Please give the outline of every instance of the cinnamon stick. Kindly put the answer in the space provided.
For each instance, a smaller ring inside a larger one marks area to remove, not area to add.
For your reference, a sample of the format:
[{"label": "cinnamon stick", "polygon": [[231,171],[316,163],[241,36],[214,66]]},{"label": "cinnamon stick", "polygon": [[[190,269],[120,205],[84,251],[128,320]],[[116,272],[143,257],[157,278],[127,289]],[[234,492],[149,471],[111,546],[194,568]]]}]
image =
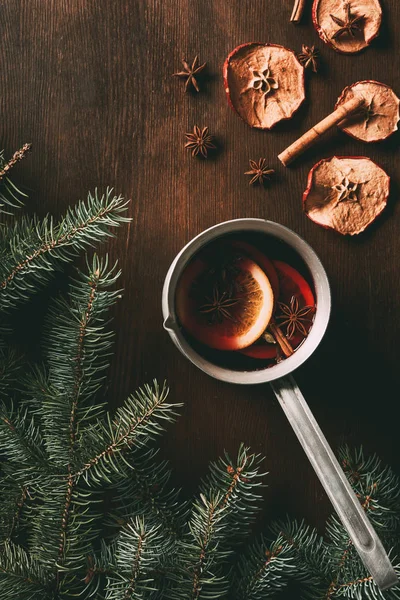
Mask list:
[{"label": "cinnamon stick", "polygon": [[270,322],[269,328],[277,343],[280,347],[286,358],[287,357],[291,356],[294,352],[293,348],[290,343],[284,335],[279,327],[275,322]]},{"label": "cinnamon stick", "polygon": [[360,96],[356,96],[345,103],[341,105],[334,111],[310,129],[278,156],[279,160],[286,166],[316,142],[318,138],[343,120],[350,115],[354,113],[358,110],[365,104],[364,98]]},{"label": "cinnamon stick", "polygon": [[296,23],[300,22],[301,19],[305,8],[306,2],[308,0],[295,0],[294,6],[293,9],[291,16],[290,21]]}]

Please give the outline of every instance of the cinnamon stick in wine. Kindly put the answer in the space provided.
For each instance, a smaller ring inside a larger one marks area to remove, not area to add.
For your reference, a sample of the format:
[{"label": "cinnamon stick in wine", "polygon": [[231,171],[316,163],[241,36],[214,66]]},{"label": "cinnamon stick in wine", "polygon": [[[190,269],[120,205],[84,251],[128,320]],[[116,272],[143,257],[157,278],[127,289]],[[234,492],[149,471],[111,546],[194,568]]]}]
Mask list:
[{"label": "cinnamon stick in wine", "polygon": [[341,105],[334,111],[314,126],[286,149],[282,153],[278,155],[279,160],[286,166],[294,160],[301,154],[315,143],[319,137],[349,116],[361,108],[365,103],[364,98],[360,96],[355,96],[347,102]]}]

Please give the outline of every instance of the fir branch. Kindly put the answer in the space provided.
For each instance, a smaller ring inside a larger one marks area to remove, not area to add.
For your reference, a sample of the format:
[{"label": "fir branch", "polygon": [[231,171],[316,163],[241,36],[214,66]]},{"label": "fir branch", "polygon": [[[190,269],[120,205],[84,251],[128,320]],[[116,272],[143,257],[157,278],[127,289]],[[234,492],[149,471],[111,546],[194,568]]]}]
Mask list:
[{"label": "fir branch", "polygon": [[75,451],[85,436],[84,430],[86,424],[99,417],[103,410],[103,405],[93,401],[104,380],[109,363],[109,357],[115,333],[107,330],[109,318],[109,309],[120,296],[120,291],[114,291],[109,288],[114,285],[120,274],[115,267],[108,267],[108,256],[103,260],[94,255],[86,274],[78,271],[78,278],[72,282],[69,292],[69,300],[59,299],[51,310],[47,321],[45,338],[47,363],[49,372],[46,379],[39,375],[39,382],[30,384],[31,391],[38,393],[42,399],[38,410],[43,423],[47,450],[52,460],[58,464],[66,466],[72,464]]},{"label": "fir branch", "polygon": [[263,600],[272,597],[286,587],[290,578],[297,568],[293,546],[280,536],[269,545],[263,537],[248,548],[246,552],[241,554],[235,567],[230,594],[230,598],[237,600]]},{"label": "fir branch", "polygon": [[69,576],[77,573],[81,574],[86,571],[87,558],[92,552],[92,545],[100,533],[100,510],[99,505],[101,501],[99,495],[87,488],[76,484],[72,485],[68,475],[64,476],[60,475],[49,479],[42,484],[37,504],[38,508],[31,520],[32,530],[31,539],[29,544],[31,555],[43,565],[52,574],[53,586],[60,593],[69,586],[74,587],[79,583],[71,580]]},{"label": "fir branch", "polygon": [[111,236],[109,229],[128,221],[123,215],[127,209],[127,203],[119,196],[112,196],[112,190],[107,190],[106,194],[99,196],[96,191],[94,195],[89,194],[87,203],[80,201],[73,210],[69,208],[64,218],[55,226],[52,217],[47,216],[41,222],[35,217],[31,219],[24,217],[11,229],[3,243],[3,250],[0,262],[0,310],[7,310],[29,299],[33,292],[47,283],[52,274],[61,264],[69,262],[84,248]]},{"label": "fir branch", "polygon": [[9,171],[13,168],[16,163],[20,161],[31,148],[31,144],[25,144],[19,151],[15,152],[10,161],[6,162],[4,159],[4,154],[2,150],[0,153],[0,214],[12,214],[4,209],[4,206],[8,206],[12,208],[20,208],[23,204],[23,198],[26,198],[26,194],[16,187],[14,183],[7,177]]},{"label": "fir branch", "polygon": [[52,600],[54,597],[50,587],[46,570],[36,561],[29,556],[24,549],[19,546],[8,542],[4,547],[0,555],[0,596],[5,599],[42,600]]},{"label": "fir branch", "polygon": [[15,349],[11,347],[1,348],[0,344],[0,398],[6,399],[14,396],[17,388],[18,388],[18,380],[20,379],[22,364],[23,366],[23,359],[18,354]]},{"label": "fir branch", "polygon": [[96,483],[104,482],[112,483],[111,476],[115,478],[125,466],[129,466],[124,456],[125,452],[135,447],[142,446],[162,432],[164,423],[173,421],[177,414],[174,410],[181,405],[167,403],[168,389],[165,382],[161,389],[155,380],[152,386],[146,385],[130,396],[122,407],[118,409],[114,417],[108,416],[105,421],[99,421],[85,431],[85,443],[80,452],[74,473],[76,478],[84,477],[87,482]]},{"label": "fir branch", "polygon": [[19,485],[12,473],[7,473],[4,469],[0,482],[0,553],[3,545],[13,540],[18,533],[22,510],[28,497],[30,496],[28,487]]},{"label": "fir branch", "polygon": [[39,469],[48,474],[49,470],[49,466],[46,454],[42,446],[42,442],[41,433],[37,426],[34,418],[29,415],[26,408],[14,409],[13,405],[6,407],[3,403],[0,407],[0,452],[14,467],[14,473],[15,479],[23,483],[27,484],[31,481],[36,479],[35,484],[39,485],[40,479],[38,476]]},{"label": "fir branch", "polygon": [[162,557],[170,551],[170,543],[160,532],[159,526],[153,526],[147,523],[145,518],[137,517],[126,524],[115,542],[116,573],[107,577],[106,600],[141,600],[157,590],[156,573]]},{"label": "fir branch", "polygon": [[144,514],[162,527],[163,534],[176,540],[181,535],[184,525],[187,521],[188,511],[188,502],[179,502],[179,495],[180,491],[170,487],[169,483],[171,472],[166,461],[157,460],[158,450],[141,448],[133,451],[128,459],[129,467],[122,474],[115,486],[115,501],[118,512],[112,519],[111,524],[123,525],[129,519]]},{"label": "fir branch", "polygon": [[172,587],[168,592],[168,597],[178,600],[196,600],[200,598],[220,598],[227,593],[229,585],[224,569],[228,558],[231,554],[233,545],[248,528],[256,512],[255,504],[260,498],[256,492],[261,484],[260,478],[264,475],[259,473],[260,459],[259,455],[250,454],[248,449],[241,444],[236,461],[232,461],[225,452],[225,458],[211,465],[210,473],[201,486],[200,498],[194,502],[192,513],[188,525],[188,530],[182,541],[178,542],[177,555],[178,571],[171,574]]},{"label": "fir branch", "polygon": [[19,150],[14,153],[12,157],[8,162],[1,165],[0,172],[0,181],[2,181],[9,172],[17,163],[23,159],[26,154],[31,148],[33,144],[25,143]]}]

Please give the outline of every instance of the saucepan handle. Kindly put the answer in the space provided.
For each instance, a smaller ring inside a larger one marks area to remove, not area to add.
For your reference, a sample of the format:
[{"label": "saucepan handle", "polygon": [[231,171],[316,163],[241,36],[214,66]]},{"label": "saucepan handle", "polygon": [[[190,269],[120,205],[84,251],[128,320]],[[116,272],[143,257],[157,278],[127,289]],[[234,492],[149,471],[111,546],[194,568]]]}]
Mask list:
[{"label": "saucepan handle", "polygon": [[291,375],[271,382],[273,390],[302,446],[323,486],[332,504],[362,560],[365,566],[380,589],[384,590],[399,583],[396,573],[382,544],[346,477],[295,381]]}]

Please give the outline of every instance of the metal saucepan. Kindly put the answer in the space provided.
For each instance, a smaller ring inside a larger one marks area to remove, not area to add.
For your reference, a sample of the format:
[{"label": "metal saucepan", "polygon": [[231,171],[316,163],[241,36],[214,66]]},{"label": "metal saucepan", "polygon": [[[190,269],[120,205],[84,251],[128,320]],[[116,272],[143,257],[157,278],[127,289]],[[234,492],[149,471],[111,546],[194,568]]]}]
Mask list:
[{"label": "metal saucepan", "polygon": [[[293,231],[277,223],[260,219],[245,218],[220,223],[204,231],[189,242],[179,253],[171,264],[165,280],[162,297],[162,306],[165,328],[180,351],[193,363],[207,374],[222,381],[240,384],[257,384],[269,382],[303,448],[364,564],[381,590],[398,584],[398,579],[383,546],[350,485],[335,456],[307,404],[291,373],[305,361],[316,349],[323,337],[329,321],[331,306],[331,297],[328,279],[323,266],[313,249]],[[299,255],[307,267],[313,280],[317,307],[313,325],[306,339],[293,355],[271,367],[255,371],[236,371],[213,364],[193,349],[181,329],[175,312],[175,294],[178,281],[186,265],[203,246],[227,234],[251,233],[268,235],[285,243]]]}]

